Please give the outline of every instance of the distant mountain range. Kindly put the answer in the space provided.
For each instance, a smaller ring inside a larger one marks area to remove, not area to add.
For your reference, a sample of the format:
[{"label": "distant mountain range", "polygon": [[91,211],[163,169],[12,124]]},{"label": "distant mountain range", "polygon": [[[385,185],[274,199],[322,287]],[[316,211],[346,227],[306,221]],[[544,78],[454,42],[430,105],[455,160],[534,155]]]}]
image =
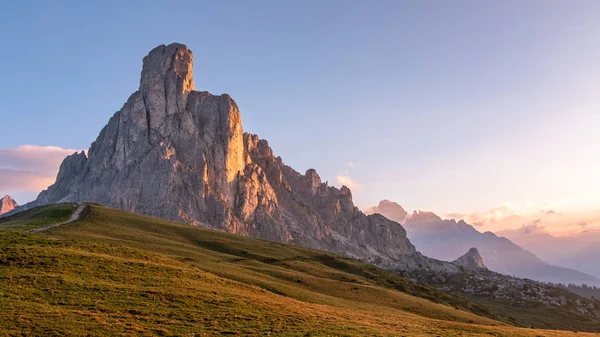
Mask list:
[{"label": "distant mountain range", "polygon": [[[416,211],[410,214],[399,204],[384,199],[376,206],[364,211],[368,214],[380,214],[403,225],[407,232],[408,237],[418,250],[426,256],[449,261],[460,255],[471,247],[476,247],[481,255],[486,266],[494,271],[523,278],[527,278],[539,281],[596,285],[600,285],[600,280],[591,275],[571,269],[548,264],[531,252],[526,250],[504,237],[500,237],[490,231],[482,233],[462,220],[443,219],[431,212]],[[573,268],[579,264],[568,264]],[[589,251],[596,252],[592,246]],[[580,257],[582,263],[585,257]]]},{"label": "distant mountain range", "polygon": [[566,262],[567,263],[575,268],[591,273],[594,275],[600,275],[600,241],[596,241],[584,247],[577,251],[577,253],[567,259]]},{"label": "distant mountain range", "polygon": [[556,236],[546,232],[543,227],[531,226],[527,226],[514,230],[506,230],[497,233],[505,236],[521,246],[527,248],[546,261],[555,264],[566,265],[593,275],[600,278],[600,235],[600,230],[589,229],[585,230],[580,233],[568,236]]},{"label": "distant mountain range", "polygon": [[0,215],[3,214],[7,213],[18,207],[18,206],[17,202],[8,195],[6,195],[1,199],[0,200]]}]

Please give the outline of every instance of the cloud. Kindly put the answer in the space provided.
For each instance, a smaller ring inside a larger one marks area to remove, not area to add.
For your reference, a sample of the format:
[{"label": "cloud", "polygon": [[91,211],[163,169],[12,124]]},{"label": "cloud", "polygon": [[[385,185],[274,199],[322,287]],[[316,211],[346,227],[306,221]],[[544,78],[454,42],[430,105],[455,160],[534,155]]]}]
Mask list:
[{"label": "cloud", "polygon": [[463,220],[468,223],[474,227],[482,227],[485,225],[484,221],[479,215],[475,214],[470,214],[457,212],[453,213],[446,213],[443,218],[459,220]]},{"label": "cloud", "polygon": [[542,222],[539,220],[535,220],[532,224],[529,225],[525,225],[521,227],[520,231],[525,234],[532,234],[547,233],[547,227],[539,224]]},{"label": "cloud", "polygon": [[340,175],[336,176],[337,183],[340,185],[344,185],[349,188],[351,189],[355,189],[359,187],[360,185],[356,182],[348,175]]},{"label": "cloud", "polygon": [[[547,221],[551,218],[558,220],[558,212],[548,208],[540,208],[530,204],[506,203],[483,212],[467,213],[450,213],[445,215],[458,220],[461,219],[475,227],[483,227],[487,230],[497,231],[511,229],[518,230],[524,233],[531,233],[534,229],[538,231],[542,229],[546,230],[548,225]],[[544,226],[541,225],[543,220]],[[530,226],[538,226],[535,228]]]},{"label": "cloud", "polygon": [[514,207],[512,206],[503,205],[498,207],[493,208],[486,212],[466,213],[455,212],[445,214],[445,218],[449,218],[457,220],[463,220],[475,227],[494,227],[505,221],[516,222],[521,222],[521,217],[513,212]]},{"label": "cloud", "polygon": [[60,165],[63,159],[77,150],[71,149],[65,149],[54,146],[45,146],[23,145],[13,148],[0,148],[0,194],[9,194],[22,191],[38,192],[46,188],[54,182]]},{"label": "cloud", "polygon": [[445,216],[447,218],[458,219],[462,219],[466,218],[469,214],[464,213],[460,213],[456,212],[457,213],[446,213]]},{"label": "cloud", "polygon": [[567,211],[546,205],[538,205],[531,203],[505,203],[504,205],[484,211],[469,213],[461,213],[455,212],[445,214],[445,217],[464,221],[481,230],[492,231],[509,237],[516,235],[532,237],[541,235],[568,236],[573,236],[588,230],[600,230],[600,209],[572,210]]},{"label": "cloud", "polygon": [[352,162],[348,162],[347,166],[348,165],[350,167],[354,168],[355,166],[356,165]]},{"label": "cloud", "polygon": [[470,224],[474,227],[483,227],[485,224],[483,222],[479,221],[475,221]]}]

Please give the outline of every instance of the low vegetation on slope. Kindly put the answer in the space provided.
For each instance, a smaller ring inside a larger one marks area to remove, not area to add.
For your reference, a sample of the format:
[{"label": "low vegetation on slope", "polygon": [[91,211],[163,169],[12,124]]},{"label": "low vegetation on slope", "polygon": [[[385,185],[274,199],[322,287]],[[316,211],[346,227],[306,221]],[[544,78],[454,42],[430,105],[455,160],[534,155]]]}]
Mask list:
[{"label": "low vegetation on slope", "polygon": [[[70,203],[35,209],[4,219],[0,225],[0,305],[3,309],[0,319],[0,333],[34,335],[197,335],[362,336],[442,335],[549,336],[570,334],[565,332],[522,329],[451,307],[459,307],[493,317],[495,313],[477,304],[423,285],[416,285],[398,276],[359,262],[324,252],[296,246],[237,236],[97,206],[93,206],[85,219],[35,235],[15,232],[47,225],[50,217],[63,218],[57,212],[73,207]],[[425,298],[446,304],[435,303]]]},{"label": "low vegetation on slope", "polygon": [[69,218],[77,208],[76,204],[68,203],[60,203],[62,204],[57,204],[42,206],[27,210],[11,216],[3,218],[0,218],[0,229],[14,231],[26,231],[51,225],[55,223],[60,223],[69,219]]}]

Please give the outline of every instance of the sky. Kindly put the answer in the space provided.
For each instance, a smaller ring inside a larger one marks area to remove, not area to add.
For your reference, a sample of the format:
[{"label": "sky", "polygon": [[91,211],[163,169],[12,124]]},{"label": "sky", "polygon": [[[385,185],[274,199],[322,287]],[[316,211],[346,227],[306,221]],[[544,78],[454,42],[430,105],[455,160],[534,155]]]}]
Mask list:
[{"label": "sky", "polygon": [[53,181],[63,156],[89,147],[105,124],[138,87],[143,57],[157,45],[180,41],[193,50],[195,89],[232,95],[240,107],[244,129],[268,140],[276,155],[300,172],[314,167],[324,181],[336,186],[349,185],[355,202],[362,209],[384,199],[394,200],[409,209],[476,216],[505,207],[533,214],[550,209],[566,212],[588,212],[600,209],[600,35],[600,1],[347,1],[178,1],[11,1],[0,5],[0,115],[0,194],[11,194],[20,204],[35,198],[38,192]]}]

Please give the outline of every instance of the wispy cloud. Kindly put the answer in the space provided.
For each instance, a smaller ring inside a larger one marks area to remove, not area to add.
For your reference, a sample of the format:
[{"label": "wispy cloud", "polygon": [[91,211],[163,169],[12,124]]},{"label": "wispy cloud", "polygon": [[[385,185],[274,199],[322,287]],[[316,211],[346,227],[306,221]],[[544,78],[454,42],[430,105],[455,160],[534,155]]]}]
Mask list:
[{"label": "wispy cloud", "polygon": [[524,234],[531,234],[548,233],[560,235],[571,235],[590,228],[600,228],[599,210],[562,212],[546,206],[537,206],[530,204],[525,204],[521,205],[513,203],[506,204],[486,211],[471,213],[449,213],[444,215],[447,218],[461,219],[474,226],[493,231],[512,231]]},{"label": "wispy cloud", "polygon": [[71,149],[64,149],[59,147],[53,146],[22,145],[14,148],[0,148],[0,194],[11,194],[28,191],[29,192],[37,192],[43,190],[54,182],[60,165],[63,159],[77,150]]},{"label": "wispy cloud", "polygon": [[361,185],[354,181],[349,175],[345,174],[347,175],[340,175],[336,176],[337,183],[340,185],[344,185],[352,190],[353,190],[359,187]]},{"label": "wispy cloud", "polygon": [[355,166],[356,165],[352,162],[348,162],[348,167],[354,168]]},{"label": "wispy cloud", "polygon": [[543,225],[541,225],[541,220],[536,220],[531,223],[532,224],[527,225],[523,225],[521,229],[519,230],[521,231],[525,234],[530,234],[547,233],[547,227]]}]

